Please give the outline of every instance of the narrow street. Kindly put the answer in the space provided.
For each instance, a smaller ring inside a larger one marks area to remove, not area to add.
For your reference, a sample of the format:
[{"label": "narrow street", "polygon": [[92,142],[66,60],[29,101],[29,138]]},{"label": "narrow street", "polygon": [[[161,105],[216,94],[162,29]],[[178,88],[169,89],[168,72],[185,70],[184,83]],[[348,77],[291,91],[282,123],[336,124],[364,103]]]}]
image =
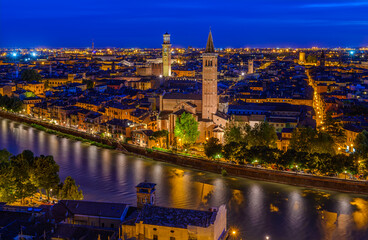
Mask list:
[{"label": "narrow street", "polygon": [[309,69],[306,69],[306,74],[308,78],[309,85],[312,86],[314,91],[313,96],[313,106],[316,116],[315,120],[316,120],[317,127],[321,127],[321,125],[323,125],[325,117],[325,114],[324,105],[321,97],[317,90],[317,86],[313,78],[311,77]]}]

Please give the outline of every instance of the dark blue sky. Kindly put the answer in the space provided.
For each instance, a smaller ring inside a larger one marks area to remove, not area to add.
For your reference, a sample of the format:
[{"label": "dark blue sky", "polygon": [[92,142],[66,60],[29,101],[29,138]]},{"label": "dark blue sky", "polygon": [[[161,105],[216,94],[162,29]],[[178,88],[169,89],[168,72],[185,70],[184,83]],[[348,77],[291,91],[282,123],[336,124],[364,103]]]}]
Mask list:
[{"label": "dark blue sky", "polygon": [[302,47],[321,46],[325,47],[346,46],[368,46],[368,1],[354,0],[251,0],[188,0],[184,1],[120,0],[0,0],[0,47],[34,47],[38,46],[55,47],[87,47],[91,45],[91,39],[94,39],[96,47],[159,47],[162,42],[162,34],[166,31],[172,34],[172,40],[173,46],[186,46],[205,47],[209,26],[212,26],[215,47]]}]

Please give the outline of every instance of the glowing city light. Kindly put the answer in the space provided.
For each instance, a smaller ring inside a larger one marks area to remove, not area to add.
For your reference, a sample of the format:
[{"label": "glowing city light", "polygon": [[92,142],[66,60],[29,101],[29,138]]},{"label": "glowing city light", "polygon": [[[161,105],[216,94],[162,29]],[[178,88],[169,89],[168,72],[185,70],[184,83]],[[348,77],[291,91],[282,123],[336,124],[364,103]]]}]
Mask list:
[{"label": "glowing city light", "polygon": [[12,53],[12,56],[15,57],[17,56],[17,53],[13,52],[15,53]]},{"label": "glowing city light", "polygon": [[35,57],[36,55],[35,51],[34,53],[33,51],[32,56]]}]

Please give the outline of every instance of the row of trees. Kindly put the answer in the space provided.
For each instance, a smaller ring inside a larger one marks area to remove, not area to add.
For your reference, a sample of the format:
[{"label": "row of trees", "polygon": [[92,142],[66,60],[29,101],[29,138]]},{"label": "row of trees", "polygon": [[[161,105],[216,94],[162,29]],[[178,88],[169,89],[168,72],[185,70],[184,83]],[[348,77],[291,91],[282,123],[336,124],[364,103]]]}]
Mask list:
[{"label": "row of trees", "polygon": [[[258,124],[256,124],[253,128],[248,125],[232,125],[226,128],[225,133],[225,144],[221,145],[217,139],[213,138],[209,139],[205,145],[205,152],[206,156],[212,159],[223,157],[228,160],[241,164],[251,163],[252,164],[261,164],[267,166],[271,166],[276,169],[290,169],[307,170],[311,172],[325,175],[329,175],[347,172],[355,175],[365,169],[365,161],[361,161],[363,156],[365,160],[368,156],[368,132],[364,132],[357,139],[361,144],[356,143],[357,153],[348,155],[340,154],[336,151],[336,147],[341,140],[342,135],[337,125],[330,127],[336,129],[327,129],[321,132],[311,128],[296,128],[292,134],[288,151],[284,152],[276,148],[277,136],[274,127],[266,122]],[[329,132],[338,133],[333,135]]]},{"label": "row of trees", "polygon": [[14,97],[8,97],[7,95],[3,96],[0,95],[0,107],[4,108],[9,111],[18,112],[22,110],[23,109],[23,105],[22,101],[18,98]]},{"label": "row of trees", "polygon": [[63,183],[60,183],[59,172],[59,167],[54,160],[52,156],[34,156],[33,152],[26,150],[20,154],[12,156],[6,149],[0,151],[0,201],[11,203],[18,201],[25,205],[25,199],[34,195],[38,191],[46,193],[48,199],[50,198],[51,192],[60,199],[81,200],[83,196],[82,192],[71,177],[67,177]]}]

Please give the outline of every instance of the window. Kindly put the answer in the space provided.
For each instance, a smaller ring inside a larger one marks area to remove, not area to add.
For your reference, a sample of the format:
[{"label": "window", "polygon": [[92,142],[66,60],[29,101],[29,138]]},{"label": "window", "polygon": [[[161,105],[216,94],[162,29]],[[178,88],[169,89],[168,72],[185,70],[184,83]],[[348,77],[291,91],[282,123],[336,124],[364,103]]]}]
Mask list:
[{"label": "window", "polygon": [[170,237],[170,240],[175,240],[175,237]]},{"label": "window", "polygon": [[157,235],[153,235],[153,240],[158,240],[158,236]]}]

